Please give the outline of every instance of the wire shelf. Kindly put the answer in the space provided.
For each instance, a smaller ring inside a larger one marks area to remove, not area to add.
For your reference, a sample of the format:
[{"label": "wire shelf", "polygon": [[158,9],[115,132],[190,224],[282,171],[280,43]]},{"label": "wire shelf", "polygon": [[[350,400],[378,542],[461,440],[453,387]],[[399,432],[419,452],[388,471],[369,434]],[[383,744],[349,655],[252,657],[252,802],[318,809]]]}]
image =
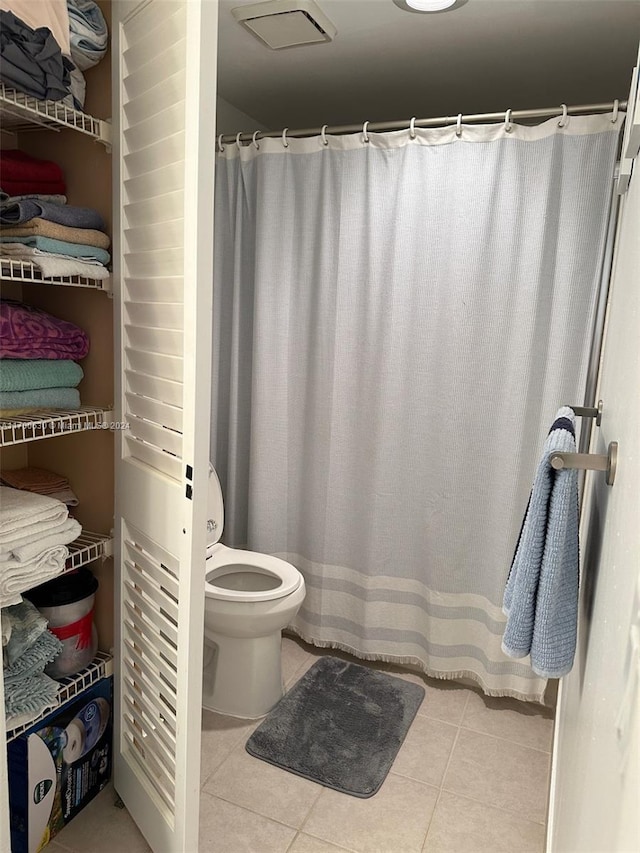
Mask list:
[{"label": "wire shelf", "polygon": [[49,706],[38,716],[28,722],[7,730],[7,742],[11,741],[25,732],[53,711],[77,696],[100,680],[113,674],[113,656],[99,652],[89,666],[74,675],[60,681],[57,699],[57,703],[53,708]]},{"label": "wire shelf", "polygon": [[96,560],[112,556],[112,538],[108,535],[90,532],[91,531],[83,531],[79,537],[67,546],[69,551],[64,572],[72,571],[92,562]]},{"label": "wire shelf", "polygon": [[72,434],[81,431],[97,429],[109,429],[112,416],[111,410],[93,407],[82,407],[76,411],[60,410],[43,411],[6,418],[0,418],[0,447],[4,447],[57,436]]},{"label": "wire shelf", "polygon": [[3,130],[14,132],[32,131],[46,128],[58,131],[67,128],[83,133],[106,145],[111,144],[111,128],[108,122],[93,117],[70,107],[59,101],[42,101],[26,94],[7,87],[0,82],[0,114]]},{"label": "wire shelf", "polygon": [[33,283],[60,286],[59,285],[88,288],[111,292],[111,281],[110,276],[103,279],[95,279],[84,276],[57,276],[49,278],[44,278],[38,266],[30,262],[7,258],[0,258],[0,277],[4,280],[25,283]]}]

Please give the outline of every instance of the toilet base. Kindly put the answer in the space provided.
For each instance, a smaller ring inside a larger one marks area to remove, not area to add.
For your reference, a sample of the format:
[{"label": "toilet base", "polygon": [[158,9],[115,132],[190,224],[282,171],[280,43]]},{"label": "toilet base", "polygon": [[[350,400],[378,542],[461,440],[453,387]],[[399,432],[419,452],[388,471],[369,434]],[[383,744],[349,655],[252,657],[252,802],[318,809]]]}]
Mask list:
[{"label": "toilet base", "polygon": [[205,708],[226,715],[247,719],[258,719],[266,715],[284,695],[281,666],[281,629],[267,636],[252,638],[242,638],[223,636],[207,629],[205,633],[205,647],[202,703]]}]

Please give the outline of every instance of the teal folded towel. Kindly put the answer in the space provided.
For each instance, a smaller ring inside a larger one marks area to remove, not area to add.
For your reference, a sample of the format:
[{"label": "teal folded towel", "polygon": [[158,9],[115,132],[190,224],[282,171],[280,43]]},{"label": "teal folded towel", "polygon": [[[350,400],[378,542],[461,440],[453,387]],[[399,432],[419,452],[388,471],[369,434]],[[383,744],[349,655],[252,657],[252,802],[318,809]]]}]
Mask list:
[{"label": "teal folded towel", "polygon": [[104,265],[108,264],[110,260],[110,255],[106,250],[91,246],[76,243],[72,243],[42,236],[14,237],[4,237],[0,236],[0,243],[19,243],[46,252],[80,258],[90,258],[95,260]]},{"label": "teal folded towel", "polygon": [[71,360],[19,359],[1,359],[0,364],[0,392],[28,391],[37,389],[54,388],[75,388],[83,378],[83,371],[79,364]]},{"label": "teal folded towel", "polygon": [[25,679],[42,673],[46,665],[54,660],[63,649],[63,643],[47,629],[37,639],[33,645],[28,649],[12,664],[3,668],[4,676],[5,692],[10,687]]},{"label": "teal folded towel", "polygon": [[24,600],[18,604],[2,609],[2,617],[3,631],[6,627],[9,637],[8,641],[3,650],[3,659],[7,666],[14,664],[29,648],[33,646],[42,633],[47,629],[47,621],[31,602]]},{"label": "teal folded towel", "polygon": [[14,391],[0,392],[0,410],[39,409],[78,409],[80,405],[80,396],[77,388],[45,388],[22,391]]},{"label": "teal folded towel", "polygon": [[5,687],[5,713],[9,727],[13,724],[11,719],[24,714],[37,715],[46,709],[55,706],[60,684],[43,673],[33,676],[29,676],[17,682],[10,687]]}]

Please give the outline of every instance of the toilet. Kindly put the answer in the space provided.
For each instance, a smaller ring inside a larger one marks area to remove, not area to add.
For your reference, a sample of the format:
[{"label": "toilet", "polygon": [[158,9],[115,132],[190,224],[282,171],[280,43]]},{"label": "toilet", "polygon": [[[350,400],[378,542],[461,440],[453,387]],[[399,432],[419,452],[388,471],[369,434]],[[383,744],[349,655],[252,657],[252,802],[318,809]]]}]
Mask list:
[{"label": "toilet", "polygon": [[254,719],[265,716],[284,694],[281,669],[281,630],[293,619],[305,598],[305,585],[303,577],[293,565],[270,555],[226,547],[219,540],[223,531],[224,507],[220,484],[215,471],[211,466],[209,478],[209,509],[207,527],[207,551],[205,584],[203,707],[230,716]]}]

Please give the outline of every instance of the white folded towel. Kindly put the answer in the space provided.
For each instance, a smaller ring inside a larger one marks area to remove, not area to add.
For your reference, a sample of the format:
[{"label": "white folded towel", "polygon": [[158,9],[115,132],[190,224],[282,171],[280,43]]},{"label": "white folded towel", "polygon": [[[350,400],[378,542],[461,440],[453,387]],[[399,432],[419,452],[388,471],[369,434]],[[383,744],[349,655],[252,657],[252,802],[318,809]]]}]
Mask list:
[{"label": "white folded towel", "polygon": [[58,575],[63,571],[69,552],[67,547],[62,544],[46,551],[30,562],[23,562],[15,560],[0,562],[0,608],[17,603],[21,600],[20,593],[32,587],[40,584]]},{"label": "white folded towel", "polygon": [[0,549],[6,550],[6,544],[23,536],[58,525],[68,517],[67,507],[62,503],[50,497],[27,491],[1,486],[0,491]]},{"label": "white folded towel", "polygon": [[46,551],[56,546],[69,544],[79,536],[82,530],[81,526],[74,518],[67,518],[64,522],[50,529],[41,535],[32,535],[23,537],[12,544],[10,554],[0,553],[0,567],[8,560],[14,560],[20,562],[29,562],[40,557]]}]

